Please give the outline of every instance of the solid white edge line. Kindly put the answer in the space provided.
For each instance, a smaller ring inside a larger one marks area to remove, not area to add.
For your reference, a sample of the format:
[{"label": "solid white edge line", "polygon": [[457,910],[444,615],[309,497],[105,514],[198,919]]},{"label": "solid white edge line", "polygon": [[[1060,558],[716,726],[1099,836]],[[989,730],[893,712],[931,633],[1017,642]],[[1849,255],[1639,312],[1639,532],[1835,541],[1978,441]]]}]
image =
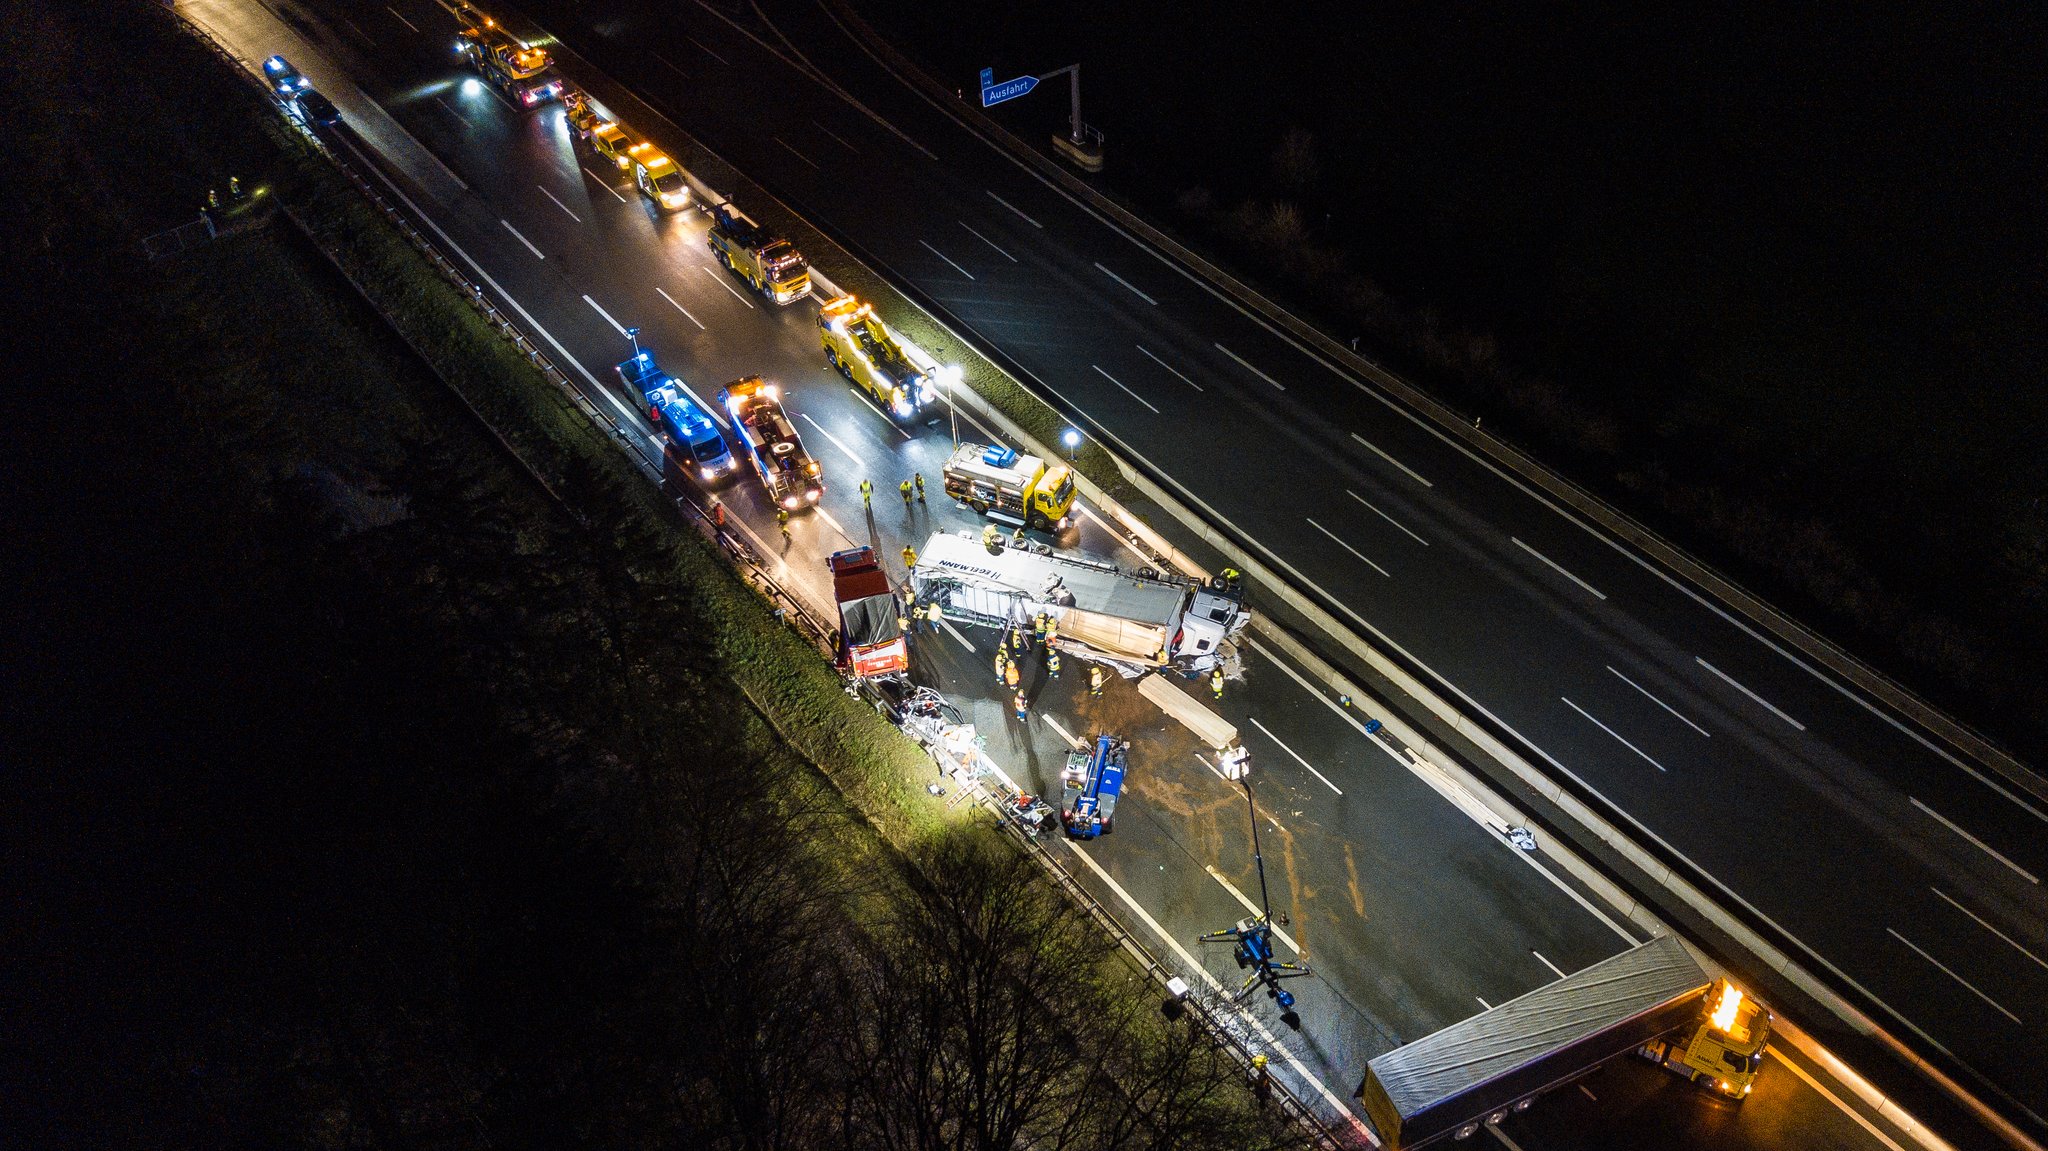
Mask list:
[{"label": "solid white edge line", "polygon": [[1710,734],[1702,727],[1685,716],[1611,665],[1606,665],[1609,671],[1676,718],[1687,724],[1704,737],[1711,738]]},{"label": "solid white edge line", "polygon": [[822,171],[821,166],[777,136],[771,136],[771,139],[800,160],[810,166],[815,170]]},{"label": "solid white edge line", "polygon": [[849,545],[855,543],[841,524],[823,506],[814,506],[812,510],[837,532],[843,541]]},{"label": "solid white edge line", "polygon": [[1945,964],[1935,958],[1891,927],[1887,926],[1886,931],[1896,939],[1990,1006],[2004,1015],[2017,1025],[2025,1026],[2019,1017],[2001,1005]]},{"label": "solid white edge line", "polygon": [[700,269],[710,276],[738,300],[747,306],[750,310],[754,310],[753,302],[733,288],[720,273],[709,265],[697,265]]},{"label": "solid white edge line", "polygon": [[392,15],[416,34],[423,34],[420,29],[389,5],[385,5],[385,10]]},{"label": "solid white edge line", "polygon": [[[1247,644],[1296,681],[1308,695],[1318,700],[1335,715],[1355,729],[1373,745],[1486,831],[1494,841],[1505,845],[1506,841],[1493,832],[1482,817],[1443,793],[1437,783],[1418,769],[1418,765],[1366,731],[1363,722],[1296,671],[1289,662],[1260,644],[1248,640]],[[1533,869],[1570,898],[1591,916],[1611,929],[1632,948],[1640,942],[1634,935],[1609,916],[1606,911],[1538,861],[1535,854],[1511,848],[1513,856]]]},{"label": "solid white edge line", "polygon": [[963,220],[959,222],[961,226],[983,242],[1014,263],[1020,262],[1012,255]]},{"label": "solid white edge line", "polygon": [[1157,301],[1117,274],[1098,261],[1093,265],[1153,307],[1157,305]]},{"label": "solid white edge line", "polygon": [[930,251],[971,281],[975,281],[976,277],[956,262],[928,242],[920,239],[920,243]]},{"label": "solid white edge line", "polygon": [[803,77],[811,81],[864,115],[930,160],[936,162],[938,157],[893,123],[863,104],[819,69],[768,19],[757,4],[753,10],[782,41],[798,59],[793,61],[780,50],[708,3],[699,0],[699,6]]},{"label": "solid white edge line", "polygon": [[1099,366],[1090,364],[1095,370],[1124,392],[1156,414],[1162,414],[1159,409]]},{"label": "solid white edge line", "polygon": [[605,180],[587,166],[578,164],[584,173],[613,195],[622,204],[628,203],[627,199],[614,188]]},{"label": "solid white edge line", "polygon": [[1593,716],[1567,697],[1560,696],[1561,700],[1589,721],[1593,723],[1661,772],[1669,773],[1661,764],[1613,729]]},{"label": "solid white edge line", "polygon": [[862,390],[849,384],[848,390],[853,396],[906,440],[914,439],[911,435],[901,427],[891,420],[874,404]]},{"label": "solid white edge line", "polygon": [[1481,1003],[1483,1009],[1491,1011],[1492,1005],[1482,997],[1475,994],[1474,999]]},{"label": "solid white edge line", "polygon": [[580,224],[582,219],[566,205],[543,186],[536,184],[535,187],[573,219]]},{"label": "solid white edge line", "polygon": [[1531,949],[1531,954],[1533,955],[1561,979],[1566,978],[1567,974],[1538,951]]},{"label": "solid white edge line", "polygon": [[1526,543],[1511,535],[1511,541],[1523,550],[1548,566],[1600,600],[1605,601],[1608,597],[1590,584]]},{"label": "solid white edge line", "polygon": [[1328,786],[1335,794],[1342,796],[1344,792],[1268,729],[1256,717],[1251,717],[1247,720],[1262,732],[1275,744],[1285,751],[1305,768]]},{"label": "solid white edge line", "polygon": [[857,468],[864,468],[864,462],[860,456],[854,452],[845,444],[806,413],[799,412],[801,417],[850,459]]},{"label": "solid white edge line", "polygon": [[941,618],[941,627],[965,648],[972,652],[974,646],[969,639],[963,634],[948,620]]},{"label": "solid white edge line", "polygon": [[987,194],[998,203],[1006,208],[1036,228],[1043,229],[1043,225],[998,195],[990,189]]},{"label": "solid white edge line", "polygon": [[[1205,865],[1205,871],[1242,905],[1256,917],[1266,913],[1212,865]],[[1277,925],[1269,924],[1270,931],[1299,956],[1301,952],[1300,946],[1289,933]]]},{"label": "solid white edge line", "polygon": [[[596,393],[605,397],[628,421],[628,426],[638,428],[638,415],[623,405],[616,394],[602,384],[542,325],[474,259],[428,215],[345,135],[342,140],[370,171],[422,221],[500,297],[516,311],[570,365],[589,382]],[[659,454],[661,444],[657,438],[649,434],[645,437]],[[414,145],[423,148],[415,138]]]},{"label": "solid white edge line", "polygon": [[1765,708],[1782,720],[1802,732],[1806,730],[1805,725],[1792,717],[1701,657],[1695,656],[1696,662],[1702,667],[1735,688],[1756,703]]},{"label": "solid white edge line", "polygon": [[685,80],[689,80],[689,74],[662,54],[654,51],[652,54],[657,61],[665,65]]},{"label": "solid white edge line", "polygon": [[722,64],[730,67],[730,63],[717,53],[693,37],[684,37],[694,45],[698,47],[708,55],[717,60]]},{"label": "solid white edge line", "polygon": [[1433,488],[1433,483],[1393,456],[1355,432],[1351,432],[1350,437],[1427,488]]},{"label": "solid white edge line", "polygon": [[823,133],[856,155],[862,154],[857,148],[814,119],[810,121]]},{"label": "solid white edge line", "polygon": [[688,318],[702,330],[708,330],[704,324],[700,321],[682,305],[657,285],[655,290],[668,302]]},{"label": "solid white edge line", "polygon": [[509,222],[501,218],[500,223],[524,245],[538,259],[545,259],[545,255]]},{"label": "solid white edge line", "polygon": [[2044,960],[1981,917],[1939,889],[1930,885],[1930,889],[1939,897],[1986,929],[1999,937],[2038,965],[2048,969],[2048,960]]},{"label": "solid white edge line", "polygon": [[1390,573],[1345,541],[1326,528],[1317,521],[1310,517],[1304,517],[1309,524],[1385,577],[1391,578]]},{"label": "solid white edge line", "polygon": [[1286,391],[1285,386],[1264,371],[1256,367],[1242,357],[1220,343],[1212,341],[1213,346],[1243,367],[1282,392]]},{"label": "solid white edge line", "polygon": [[1198,392],[1205,392],[1203,388],[1183,373],[1166,362],[1141,344],[1133,344],[1140,352],[1180,379]]},{"label": "solid white edge line", "polygon": [[[1120,884],[1071,838],[1062,836],[1061,841],[1141,919],[1159,939],[1166,943],[1191,971],[1198,975],[1218,994],[1228,996],[1229,992],[1179,941],[1165,930]],[[1238,1013],[1271,1049],[1278,1051],[1301,1079],[1315,1088],[1325,1101],[1352,1124],[1354,1129],[1376,1149],[1384,1145],[1362,1122],[1319,1078],[1256,1017],[1239,1009]]]},{"label": "solid white edge line", "polygon": [[1769,1045],[1765,1050],[1806,1083],[1821,1096],[1846,1114],[1892,1151],[1904,1151],[1900,1144],[1893,1140],[1857,1111],[1851,1108],[1825,1087],[1812,1075],[1789,1058],[1775,1045]]},{"label": "solid white edge line", "polygon": [[2040,881],[2036,876],[1990,846],[1985,842],[1942,815],[1915,797],[1908,795],[1909,801],[1922,812],[1941,823],[1951,831],[2034,884],[2039,885]]},{"label": "solid white edge line", "polygon": [[1412,538],[1424,547],[1430,546],[1429,541],[1407,527],[1370,502],[1353,490],[1346,489],[1347,494],[1352,498]]}]

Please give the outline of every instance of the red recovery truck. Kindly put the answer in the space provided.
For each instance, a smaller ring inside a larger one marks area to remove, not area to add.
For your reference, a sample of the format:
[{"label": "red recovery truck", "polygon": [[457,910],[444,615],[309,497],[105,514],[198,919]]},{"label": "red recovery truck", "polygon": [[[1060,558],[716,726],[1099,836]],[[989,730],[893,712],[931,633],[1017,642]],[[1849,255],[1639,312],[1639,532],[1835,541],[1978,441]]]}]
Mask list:
[{"label": "red recovery truck", "polygon": [[840,616],[839,637],[835,666],[864,680],[906,675],[909,665],[906,640],[900,625],[900,601],[872,548],[865,546],[832,553],[827,560]]}]

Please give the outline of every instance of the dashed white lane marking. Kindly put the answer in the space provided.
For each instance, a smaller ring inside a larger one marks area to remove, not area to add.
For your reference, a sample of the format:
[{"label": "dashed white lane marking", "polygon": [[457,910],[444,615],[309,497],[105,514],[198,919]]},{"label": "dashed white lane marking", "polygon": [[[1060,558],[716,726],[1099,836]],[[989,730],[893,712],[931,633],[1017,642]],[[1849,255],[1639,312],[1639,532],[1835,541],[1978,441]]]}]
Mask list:
[{"label": "dashed white lane marking", "polygon": [[344,16],[344,20],[352,30],[368,44],[373,48],[377,46],[377,42],[352,20]]},{"label": "dashed white lane marking", "polygon": [[929,243],[921,239],[920,243],[930,251],[971,281],[977,279],[962,266]]},{"label": "dashed white lane marking", "polygon": [[708,330],[704,324],[700,321],[682,305],[662,289],[657,286],[656,291],[668,302],[693,322],[702,330]]},{"label": "dashed white lane marking", "polygon": [[[1228,994],[1228,990],[1174,937],[1169,933],[1104,869],[1072,839],[1062,835],[1061,841],[1100,879],[1177,955],[1190,971],[1194,972],[1219,994]],[[1384,1145],[1318,1077],[1255,1016],[1240,1015],[1270,1048],[1279,1052],[1291,1068],[1337,1112],[1349,1120],[1356,1132],[1375,1148]]]},{"label": "dashed white lane marking", "polygon": [[772,136],[771,139],[791,154],[816,170],[822,170],[820,166],[805,155],[783,140],[778,136]]},{"label": "dashed white lane marking", "polygon": [[969,639],[963,634],[948,620],[941,618],[941,627],[957,641],[962,647],[972,651],[974,646]]},{"label": "dashed white lane marking", "polygon": [[1608,597],[1584,580],[1518,538],[1511,536],[1511,541],[1523,550],[1600,600],[1605,601]]},{"label": "dashed white lane marking", "polygon": [[1386,570],[1312,518],[1305,517],[1306,521],[1312,526],[1378,572],[1388,578],[1392,577]]},{"label": "dashed white lane marking", "polygon": [[1474,998],[1481,1004],[1483,1009],[1492,1010],[1492,1005],[1482,997],[1475,995]]},{"label": "dashed white lane marking", "polygon": [[[1243,906],[1256,916],[1264,914],[1264,910],[1251,900],[1212,865],[1205,865],[1205,871]],[[1276,924],[1269,924],[1271,932],[1299,956],[1302,950],[1292,936]]]},{"label": "dashed white lane marking", "polygon": [[2048,960],[2044,960],[1993,925],[1937,888],[1929,887],[1935,894],[1980,925],[2006,942],[2038,965],[2048,969]]},{"label": "dashed white lane marking", "polygon": [[1806,731],[1805,725],[1796,720],[1702,658],[1695,656],[1696,661],[1699,665],[1725,682],[1799,731]]},{"label": "dashed white lane marking", "polygon": [[583,294],[581,298],[616,330],[623,337],[628,337],[627,329],[621,324],[604,309],[588,294]]},{"label": "dashed white lane marking", "polygon": [[1240,365],[1280,391],[1286,391],[1285,386],[1262,370],[1256,367],[1239,355],[1218,342],[1212,342],[1215,347]]},{"label": "dashed white lane marking", "polygon": [[1140,352],[1199,392],[1206,391],[1201,386],[1142,345],[1135,345]]},{"label": "dashed white lane marking", "polygon": [[1428,541],[1374,505],[1356,492],[1346,489],[1348,495],[1356,501],[1378,515],[1423,546],[1430,546]]},{"label": "dashed white lane marking", "polygon": [[1085,745],[1048,714],[1041,713],[1040,718],[1049,726],[1073,749],[1080,749]]},{"label": "dashed white lane marking", "polygon": [[841,524],[825,509],[821,506],[815,506],[812,510],[836,531],[843,541],[850,545],[854,542]]},{"label": "dashed white lane marking", "polygon": [[721,273],[708,265],[699,265],[700,269],[722,286],[731,294],[750,309],[754,309],[753,303],[729,284]]},{"label": "dashed white lane marking", "polygon": [[420,34],[420,29],[389,5],[385,5],[385,10],[416,34]]},{"label": "dashed white lane marking", "polygon": [[1193,756],[1198,763],[1202,764],[1210,773],[1226,783],[1235,786],[1216,766],[1200,755]]},{"label": "dashed white lane marking", "polygon": [[837,437],[813,419],[806,413],[799,413],[801,417],[843,453],[848,457],[857,468],[865,470],[864,462],[861,457]]},{"label": "dashed white lane marking", "polygon": [[[1284,659],[1259,643],[1248,644],[1290,677],[1310,696],[1320,701],[1335,715],[1355,729],[1373,745],[1443,795],[1441,786],[1419,771],[1416,763],[1405,757],[1386,742],[1372,737],[1356,714],[1342,706],[1321,688],[1307,680]],[[1636,946],[1640,941],[1582,893],[1538,861],[1534,853],[1513,850],[1511,854],[1545,878],[1590,915],[1611,929],[1630,946]],[[1455,806],[1484,827],[1484,815],[1445,795]]]},{"label": "dashed white lane marking", "polygon": [[1511,1151],[1524,1151],[1520,1146],[1494,1123],[1489,1120],[1484,1125],[1486,1129],[1498,1141]]},{"label": "dashed white lane marking", "polygon": [[[611,389],[600,384],[597,378],[578,360],[474,259],[404,192],[345,135],[343,141],[362,164],[422,221],[495,292],[513,308],[570,365],[590,384],[594,393],[602,396],[627,419],[627,426],[637,426],[638,415],[626,407]],[[661,449],[660,441],[649,434],[646,438],[658,456]],[[407,133],[416,148],[424,152],[424,146]]]},{"label": "dashed white lane marking", "polygon": [[708,55],[717,60],[722,64],[730,66],[729,61],[705,45],[691,37],[686,37],[690,42]]},{"label": "dashed white lane marking", "polygon": [[1990,1006],[2017,1024],[2024,1026],[2019,1017],[2001,1005],[1960,975],[1899,933],[1894,929],[1887,927],[1886,932]]},{"label": "dashed white lane marking", "polygon": [[1609,664],[1606,669],[1676,718],[1687,724],[1704,737],[1711,738],[1710,734],[1702,727],[1677,711],[1668,704],[1616,669]]},{"label": "dashed white lane marking", "polygon": [[810,121],[824,134],[854,154],[859,155],[860,150],[814,119]]},{"label": "dashed white lane marking", "polygon": [[1565,978],[1567,974],[1539,952],[1531,949],[1531,954],[1557,975],[1560,979]]},{"label": "dashed white lane marking", "polygon": [[580,217],[565,204],[556,197],[543,186],[536,184],[537,188],[576,222],[582,222]]},{"label": "dashed white lane marking", "polygon": [[683,79],[689,79],[689,73],[660,53],[653,53],[654,57],[661,63]]},{"label": "dashed white lane marking", "polygon": [[1350,437],[1427,488],[1433,488],[1433,483],[1376,445],[1354,432]]},{"label": "dashed white lane marking", "polygon": [[545,259],[544,254],[510,223],[501,218],[501,224],[524,245],[536,258]]},{"label": "dashed white lane marking", "polygon": [[1019,262],[1016,258],[963,220],[959,222],[962,227],[1010,261],[1014,263]]},{"label": "dashed white lane marking", "polygon": [[890,419],[858,388],[849,386],[849,391],[853,396],[877,415],[883,422],[901,435],[906,440],[913,438],[910,434]]},{"label": "dashed white lane marking", "polygon": [[1589,1099],[1597,1102],[1597,1096],[1592,1092],[1582,1083],[1577,1085],[1580,1092],[1584,1094]]},{"label": "dashed white lane marking", "polygon": [[608,191],[622,204],[628,203],[625,197],[614,188],[603,178],[586,166],[578,165],[590,178]]},{"label": "dashed white lane marking", "polygon": [[1094,369],[1105,378],[1150,410],[1155,414],[1161,414],[1159,409],[1099,366],[1090,364]]},{"label": "dashed white lane marking", "polygon": [[1909,796],[1909,801],[1918,809],[2032,883],[2037,885],[2041,882],[2037,877],[1949,819],[1943,816],[1915,797]]},{"label": "dashed white lane marking", "polygon": [[1157,306],[1157,301],[1117,274],[1099,262],[1095,262],[1094,266],[1152,306]]},{"label": "dashed white lane marking", "polygon": [[1667,772],[1666,768],[1630,741],[1601,721],[1591,715],[1567,697],[1560,697],[1565,703],[1582,716],[1597,726],[1661,772]]},{"label": "dashed white lane marking", "polygon": [[1344,793],[1338,787],[1291,748],[1277,737],[1256,718],[1252,718],[1248,721],[1263,733],[1276,745],[1286,752],[1339,796]]},{"label": "dashed white lane marking", "polygon": [[1001,197],[991,190],[987,194],[997,202],[1036,228],[1042,229],[1043,225]]}]

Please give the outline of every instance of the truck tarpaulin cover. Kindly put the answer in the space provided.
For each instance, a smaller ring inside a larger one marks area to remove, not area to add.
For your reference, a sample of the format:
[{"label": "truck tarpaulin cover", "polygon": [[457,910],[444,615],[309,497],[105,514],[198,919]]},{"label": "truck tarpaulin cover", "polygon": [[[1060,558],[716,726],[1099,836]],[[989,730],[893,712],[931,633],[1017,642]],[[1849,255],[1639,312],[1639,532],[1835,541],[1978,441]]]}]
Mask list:
[{"label": "truck tarpaulin cover", "polygon": [[1422,1145],[1545,1089],[1557,1086],[1604,1062],[1697,1019],[1709,978],[1675,938],[1661,937],[1371,1060],[1361,1094],[1368,1115],[1394,1148]]},{"label": "truck tarpaulin cover", "polygon": [[853,648],[864,648],[889,642],[901,635],[898,612],[899,602],[894,596],[885,594],[840,604],[844,641]]}]

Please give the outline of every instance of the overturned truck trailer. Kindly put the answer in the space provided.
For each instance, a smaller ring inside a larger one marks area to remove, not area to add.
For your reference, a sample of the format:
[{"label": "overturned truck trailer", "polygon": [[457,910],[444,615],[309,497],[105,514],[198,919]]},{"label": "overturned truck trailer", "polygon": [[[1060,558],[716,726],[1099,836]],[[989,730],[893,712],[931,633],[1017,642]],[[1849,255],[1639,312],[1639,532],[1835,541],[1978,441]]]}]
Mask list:
[{"label": "overturned truck trailer", "polygon": [[1215,665],[1226,641],[1240,633],[1250,617],[1235,594],[1197,581],[1171,576],[1151,578],[1125,572],[1109,564],[1002,546],[992,549],[973,537],[940,533],[929,538],[920,551],[911,577],[919,599],[941,601],[948,617],[985,627],[1030,627],[1035,615],[1046,614],[1056,622],[1059,649],[1082,659],[1111,664],[1135,674],[1170,667],[1192,675]]},{"label": "overturned truck trailer", "polygon": [[1543,1092],[1568,1083],[1605,1062],[1684,1029],[1700,1029],[1711,980],[1675,937],[1661,937],[1371,1060],[1358,1093],[1368,1115],[1392,1148],[1404,1149],[1473,1136],[1482,1124],[1504,1119],[1510,1111],[1525,1109]]}]

